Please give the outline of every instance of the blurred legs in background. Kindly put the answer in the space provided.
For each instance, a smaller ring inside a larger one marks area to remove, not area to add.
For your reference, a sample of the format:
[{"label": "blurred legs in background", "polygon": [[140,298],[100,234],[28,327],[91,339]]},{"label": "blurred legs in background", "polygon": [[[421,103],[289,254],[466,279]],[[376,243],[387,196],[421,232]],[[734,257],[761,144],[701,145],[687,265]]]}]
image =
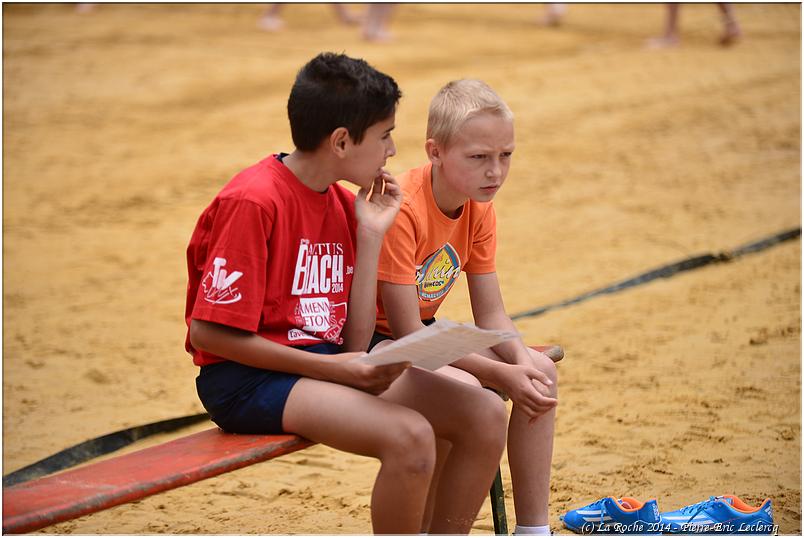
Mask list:
[{"label": "blurred legs in background", "polygon": [[366,13],[363,28],[363,36],[367,41],[382,42],[390,41],[393,38],[388,29],[390,19],[396,5],[387,3],[383,4],[375,4],[369,4]]},{"label": "blurred legs in background", "polygon": [[[285,4],[277,3],[269,5],[257,23],[258,28],[266,31],[273,32],[283,29],[285,24],[281,16],[281,11]],[[329,5],[333,7],[340,22],[347,25],[357,25],[360,21],[360,17],[353,14],[345,4],[334,3]]]},{"label": "blurred legs in background", "polygon": [[[674,3],[666,4],[667,16],[663,35],[648,40],[648,48],[663,48],[674,47],[680,44],[679,21],[679,16],[680,4]],[[737,22],[734,12],[733,6],[729,3],[717,3],[722,15],[724,31],[719,41],[720,45],[727,46],[735,43],[741,35],[741,31]]]},{"label": "blurred legs in background", "polygon": [[547,26],[551,26],[555,27],[561,25],[563,17],[568,9],[565,3],[551,3],[546,5],[546,12],[543,19],[543,23]]}]

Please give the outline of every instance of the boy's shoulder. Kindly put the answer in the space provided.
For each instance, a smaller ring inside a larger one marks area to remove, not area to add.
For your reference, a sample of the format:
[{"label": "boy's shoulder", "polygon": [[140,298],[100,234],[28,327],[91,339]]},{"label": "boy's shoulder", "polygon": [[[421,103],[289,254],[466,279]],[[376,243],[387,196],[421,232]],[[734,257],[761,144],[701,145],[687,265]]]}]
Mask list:
[{"label": "boy's shoulder", "polygon": [[216,197],[218,201],[249,201],[261,206],[266,209],[270,209],[274,207],[278,197],[286,190],[282,188],[283,178],[283,167],[273,154],[240,171],[226,183]]},{"label": "boy's shoulder", "polygon": [[[216,197],[218,200],[245,201],[254,203],[271,212],[275,211],[278,206],[284,206],[286,201],[291,198],[296,198],[315,206],[322,204],[324,200],[321,196],[302,184],[295,176],[279,159],[279,153],[269,156],[237,173],[223,188]],[[355,195],[343,186],[336,183],[331,185],[329,194],[340,200],[343,205],[353,206]]]},{"label": "boy's shoulder", "polygon": [[399,175],[397,179],[402,189],[403,193],[402,211],[420,211],[426,206],[427,198],[427,192],[426,188],[431,178],[431,162],[427,164],[411,169]]}]

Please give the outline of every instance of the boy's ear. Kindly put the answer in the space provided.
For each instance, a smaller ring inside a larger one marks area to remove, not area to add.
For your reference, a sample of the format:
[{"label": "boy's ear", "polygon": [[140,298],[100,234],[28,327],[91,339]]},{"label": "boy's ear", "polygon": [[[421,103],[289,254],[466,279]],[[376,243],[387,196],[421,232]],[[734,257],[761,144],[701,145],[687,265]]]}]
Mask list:
[{"label": "boy's ear", "polygon": [[340,157],[346,156],[345,155],[346,150],[351,143],[351,139],[348,130],[344,127],[337,127],[329,136],[330,147],[334,154]]},{"label": "boy's ear", "polygon": [[441,165],[441,149],[439,145],[432,139],[428,139],[425,143],[425,150],[428,157],[432,164],[437,165]]}]

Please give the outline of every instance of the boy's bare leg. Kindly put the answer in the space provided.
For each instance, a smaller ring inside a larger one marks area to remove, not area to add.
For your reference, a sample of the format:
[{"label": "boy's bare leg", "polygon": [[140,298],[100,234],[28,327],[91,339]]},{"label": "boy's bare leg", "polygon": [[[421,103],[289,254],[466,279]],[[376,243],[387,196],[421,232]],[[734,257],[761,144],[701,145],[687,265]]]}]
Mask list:
[{"label": "boy's bare leg", "polygon": [[427,532],[434,534],[464,534],[468,533],[493,481],[504,448],[507,416],[503,403],[494,393],[451,380],[435,373],[412,367],[396,380],[380,398],[411,408],[426,417],[438,438],[449,441],[451,448],[440,472],[431,520]]},{"label": "boy's bare leg", "polygon": [[718,6],[721,12],[723,18],[724,32],[720,39],[720,45],[727,46],[734,44],[741,36],[741,31],[735,16],[733,6],[729,3],[718,3]]},{"label": "boy's bare leg", "polygon": [[[529,418],[514,405],[508,428],[508,456],[512,479],[512,483],[517,525],[536,526],[548,525],[548,513],[550,478],[555,418],[555,407],[529,424]],[[541,353],[528,349],[534,366],[546,374],[553,381],[549,396],[553,398],[557,397],[557,372],[553,361]],[[479,384],[475,377],[462,370],[450,366],[438,370],[439,373],[473,384]],[[504,360],[489,349],[482,354],[499,361]]]},{"label": "boy's bare leg", "polygon": [[[449,454],[451,447],[450,443],[442,439],[437,438],[437,452],[436,465],[428,496],[422,528],[422,532],[428,532],[432,521],[432,517],[435,505],[435,500],[437,495],[441,472]],[[445,366],[437,370],[438,373],[445,373],[449,371],[451,377],[475,386],[481,388],[480,382],[472,375],[462,370],[449,366]]]},{"label": "boy's bare leg", "polygon": [[561,25],[562,19],[566,12],[567,8],[566,4],[562,3],[549,3],[546,7],[546,12],[544,18],[544,25],[555,27]]},{"label": "boy's bare leg", "polygon": [[429,422],[421,414],[408,408],[345,386],[302,377],[294,386],[287,400],[283,416],[283,429],[346,452],[378,458],[382,463],[373,489],[371,507],[373,531],[377,534],[416,534],[420,532],[426,498],[435,463],[435,436]]},{"label": "boy's bare leg", "polygon": [[[517,525],[539,526],[548,524],[548,510],[550,487],[550,479],[556,407],[538,417],[533,422],[514,404],[508,431],[508,457],[512,480]],[[554,363],[544,355],[529,349],[533,366],[546,374],[552,381],[549,397],[557,398],[557,372]]]},{"label": "boy's bare leg", "polygon": [[284,5],[280,3],[275,3],[268,6],[258,20],[257,27],[265,31],[272,32],[281,30],[285,24],[281,17],[281,11]]},{"label": "boy's bare leg", "polygon": [[363,28],[363,36],[367,41],[382,42],[386,42],[391,40],[392,36],[389,31],[388,27],[392,13],[396,5],[389,3],[379,4],[373,3],[368,5],[365,16]]},{"label": "boy's bare leg", "polygon": [[442,469],[447,460],[451,447],[450,443],[437,437],[436,440],[436,462],[434,471],[427,497],[424,515],[422,523],[421,532],[427,533],[431,524],[438,490],[438,486]]},{"label": "boy's bare leg", "polygon": [[343,24],[350,25],[354,25],[359,24],[362,20],[362,18],[352,13],[350,9],[344,4],[339,3],[335,3],[330,5],[332,5],[339,19]]},{"label": "boy's bare leg", "polygon": [[667,13],[664,32],[662,36],[650,39],[648,43],[648,48],[665,48],[677,46],[680,42],[679,27],[679,12],[680,4],[668,3],[666,6]]}]

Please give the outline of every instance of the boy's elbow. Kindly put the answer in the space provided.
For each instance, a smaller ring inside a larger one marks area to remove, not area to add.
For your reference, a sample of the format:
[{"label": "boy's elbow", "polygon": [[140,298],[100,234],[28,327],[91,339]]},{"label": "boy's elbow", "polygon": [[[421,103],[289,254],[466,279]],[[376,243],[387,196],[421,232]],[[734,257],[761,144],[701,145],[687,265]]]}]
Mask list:
[{"label": "boy's elbow", "polygon": [[359,335],[352,331],[346,331],[343,333],[343,344],[341,348],[344,352],[367,352],[371,339],[373,331],[361,331]]},{"label": "boy's elbow", "polygon": [[198,350],[207,350],[206,345],[208,341],[207,337],[209,330],[205,322],[194,319],[193,318],[190,323],[189,332],[189,337],[192,347]]}]

